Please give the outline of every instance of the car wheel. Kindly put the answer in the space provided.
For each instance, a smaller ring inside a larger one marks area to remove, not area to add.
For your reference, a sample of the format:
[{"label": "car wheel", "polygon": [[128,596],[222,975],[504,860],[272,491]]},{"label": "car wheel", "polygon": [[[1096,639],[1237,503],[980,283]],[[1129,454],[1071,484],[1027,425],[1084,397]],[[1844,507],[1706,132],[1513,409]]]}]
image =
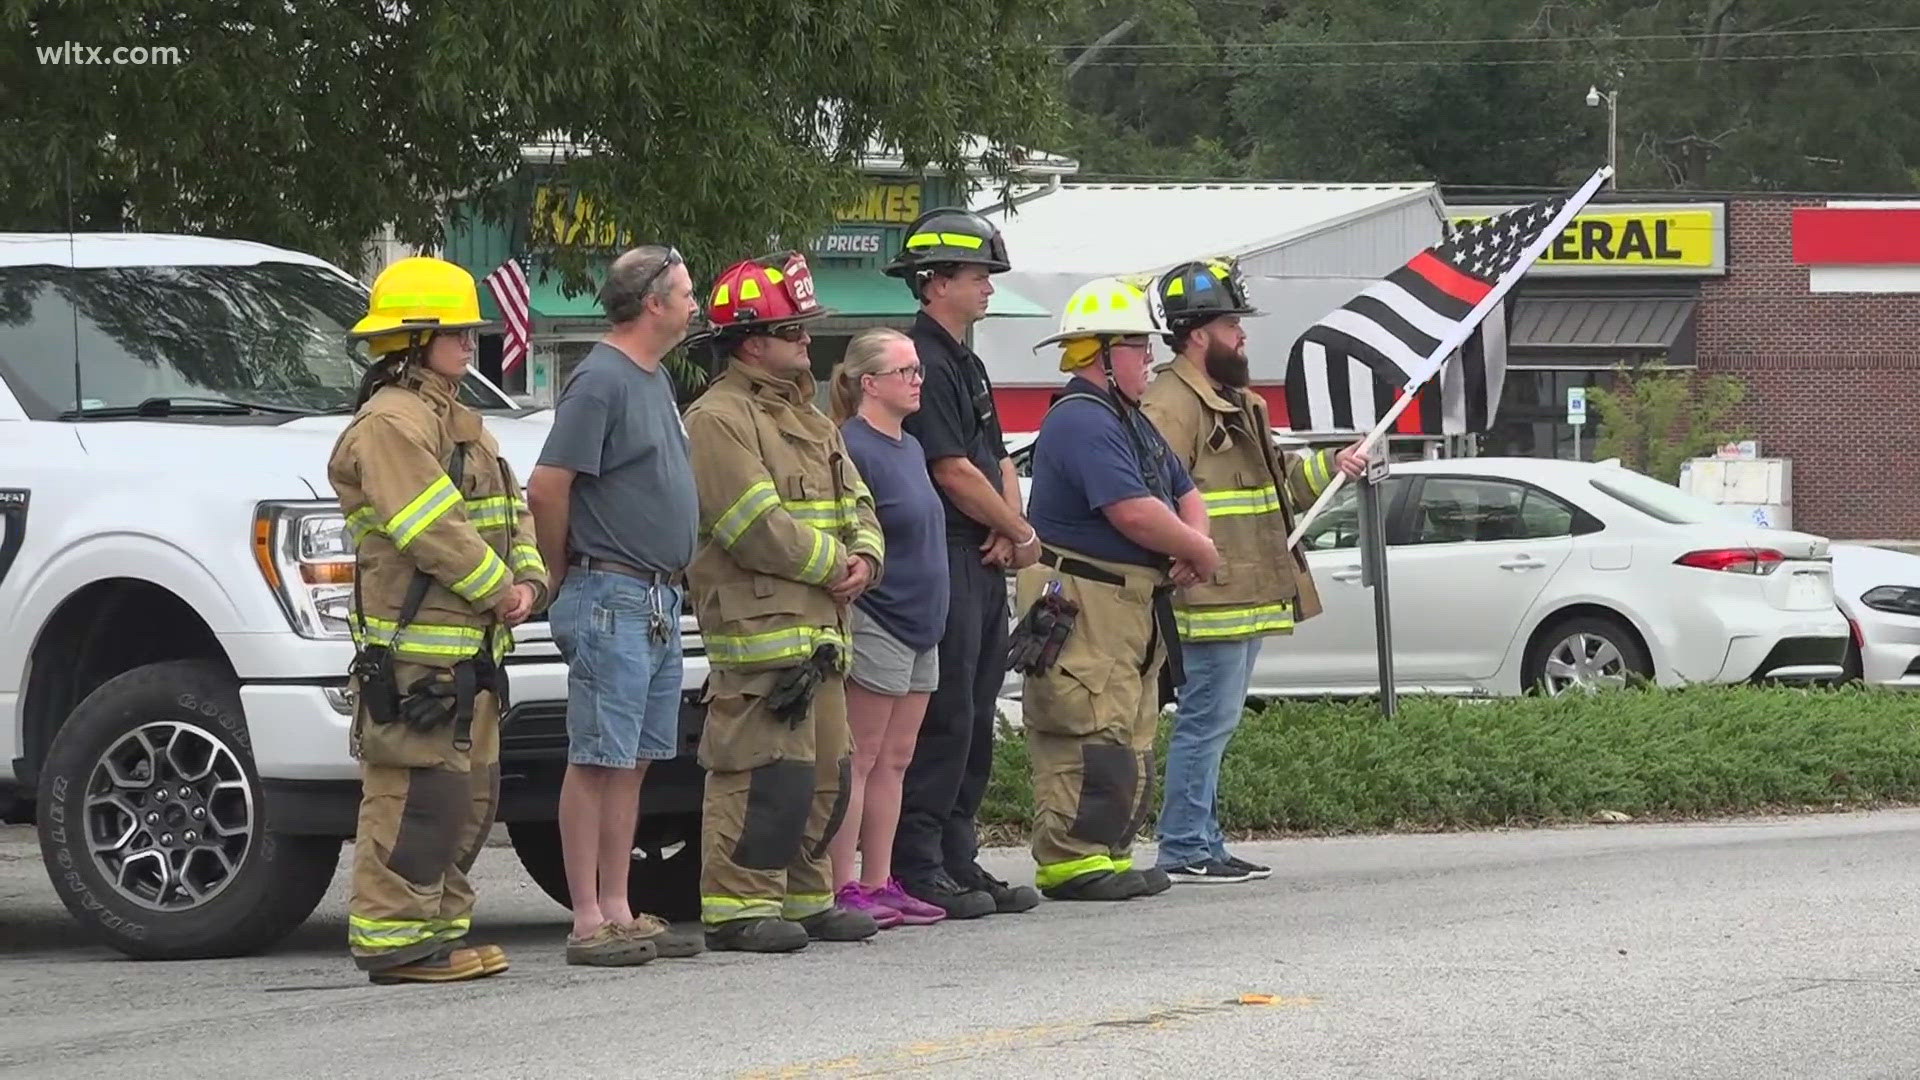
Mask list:
[{"label": "car wheel", "polygon": [[[659,814],[644,816],[638,824],[629,877],[629,903],[634,911],[650,913],[669,921],[690,921],[699,918],[700,838],[699,814]],[[523,866],[538,887],[561,906],[572,908],[557,822],[522,822],[508,824],[509,837]]]},{"label": "car wheel", "polygon": [[1524,667],[1526,687],[1554,696],[1574,691],[1594,692],[1625,689],[1637,679],[1652,679],[1652,664],[1631,632],[1618,620],[1593,616],[1582,616],[1555,623],[1542,632],[1530,650]]},{"label": "car wheel", "polygon": [[236,682],[221,664],[204,661],[172,661],[135,668],[102,684],[77,706],[51,744],[40,781],[38,831],[45,865],[64,904],[89,931],[120,952],[140,959],[199,959],[244,955],[268,947],[308,918],[330,886],[343,844],[337,839],[271,834]]}]

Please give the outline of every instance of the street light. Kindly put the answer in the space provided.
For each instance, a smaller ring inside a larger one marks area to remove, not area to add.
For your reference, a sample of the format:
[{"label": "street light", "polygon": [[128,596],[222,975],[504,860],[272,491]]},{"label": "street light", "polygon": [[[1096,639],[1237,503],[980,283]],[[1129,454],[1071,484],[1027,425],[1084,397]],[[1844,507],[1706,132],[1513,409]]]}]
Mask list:
[{"label": "street light", "polygon": [[1603,93],[1591,84],[1585,99],[1587,107],[1598,107],[1604,99],[1609,111],[1608,146],[1608,162],[1610,174],[1607,180],[1607,187],[1614,190],[1617,186],[1617,89]]}]

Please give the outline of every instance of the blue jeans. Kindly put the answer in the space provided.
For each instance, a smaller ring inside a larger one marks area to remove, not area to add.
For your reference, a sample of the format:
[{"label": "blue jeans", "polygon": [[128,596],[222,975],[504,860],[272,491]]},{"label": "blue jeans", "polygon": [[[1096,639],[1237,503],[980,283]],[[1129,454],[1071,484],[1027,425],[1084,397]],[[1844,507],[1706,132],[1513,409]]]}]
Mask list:
[{"label": "blue jeans", "polygon": [[[569,571],[548,613],[554,640],[569,667],[567,720],[568,758],[570,764],[630,769],[640,761],[668,760],[677,757],[680,701],[682,689],[681,590],[671,585],[655,585],[621,574],[575,567]],[[655,623],[664,619],[664,630],[656,641]]]},{"label": "blue jeans", "polygon": [[1241,721],[1254,664],[1263,640],[1257,637],[1249,640],[1182,644],[1185,679],[1178,692],[1176,717],[1167,754],[1163,804],[1157,821],[1158,867],[1164,870],[1228,856],[1215,808],[1221,769],[1226,744]]}]

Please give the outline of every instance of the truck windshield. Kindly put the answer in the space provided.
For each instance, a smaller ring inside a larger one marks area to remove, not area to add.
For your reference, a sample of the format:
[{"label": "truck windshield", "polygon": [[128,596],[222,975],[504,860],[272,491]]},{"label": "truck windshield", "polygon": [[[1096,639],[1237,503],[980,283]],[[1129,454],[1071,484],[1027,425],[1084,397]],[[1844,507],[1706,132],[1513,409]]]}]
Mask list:
[{"label": "truck windshield", "polygon": [[[367,293],[359,284],[323,267],[284,263],[73,268],[41,265],[0,267],[0,373],[31,418],[39,419],[131,408],[156,399],[226,400],[282,407],[290,413],[350,411],[367,358],[360,345],[346,340],[346,332],[364,313]],[[461,397],[474,408],[511,408],[477,380],[468,378]]]}]

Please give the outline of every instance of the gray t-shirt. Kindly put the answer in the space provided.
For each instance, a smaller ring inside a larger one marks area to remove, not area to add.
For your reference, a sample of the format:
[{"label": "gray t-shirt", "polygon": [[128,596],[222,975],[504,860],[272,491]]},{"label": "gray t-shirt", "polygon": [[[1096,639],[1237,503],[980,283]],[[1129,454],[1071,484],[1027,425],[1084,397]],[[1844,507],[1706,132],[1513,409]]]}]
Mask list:
[{"label": "gray t-shirt", "polygon": [[698,507],[685,430],[678,411],[670,377],[663,368],[649,373],[612,345],[599,342],[577,366],[563,388],[539,463],[572,470],[577,474],[571,490],[568,546],[570,557],[589,556],[665,573],[680,572],[692,560],[698,524]]}]

